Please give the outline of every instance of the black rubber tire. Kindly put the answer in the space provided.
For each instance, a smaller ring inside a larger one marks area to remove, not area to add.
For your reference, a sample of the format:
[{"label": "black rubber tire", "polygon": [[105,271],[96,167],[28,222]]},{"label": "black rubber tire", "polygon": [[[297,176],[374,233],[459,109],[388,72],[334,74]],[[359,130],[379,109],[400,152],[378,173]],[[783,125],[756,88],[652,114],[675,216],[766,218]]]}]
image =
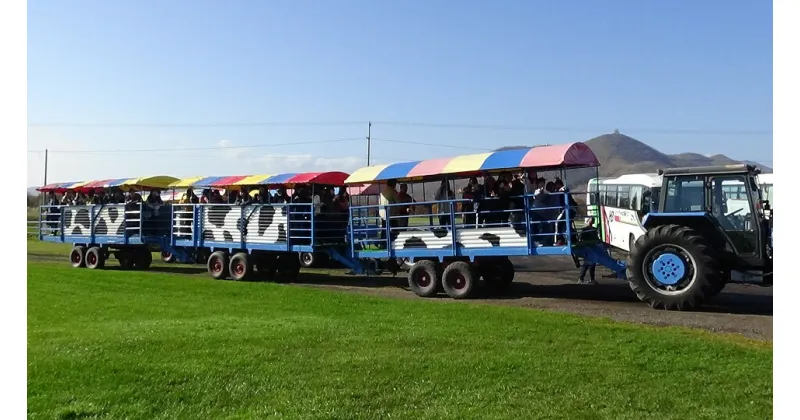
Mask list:
[{"label": "black rubber tire", "polygon": [[135,253],[129,249],[127,250],[121,250],[115,252],[115,256],[119,263],[122,270],[131,270],[135,268]]},{"label": "black rubber tire", "polygon": [[152,264],[153,259],[152,257],[152,253],[149,249],[145,248],[138,248],[134,253],[133,260],[134,268],[137,270],[145,270],[149,269]]},{"label": "black rubber tire", "polygon": [[252,277],[253,271],[253,267],[252,260],[248,254],[244,252],[235,253],[230,259],[229,264],[229,271],[231,278],[235,281],[245,281]]},{"label": "black rubber tire", "polygon": [[86,247],[77,245],[72,248],[69,258],[71,265],[75,268],[81,268],[85,267],[85,259]]},{"label": "black rubber tire", "polygon": [[629,246],[628,253],[630,254],[632,250],[636,240],[633,234],[630,234],[629,237]]},{"label": "black rubber tire", "polygon": [[441,286],[441,280],[440,271],[437,263],[430,260],[417,260],[411,267],[408,273],[408,283],[411,290],[420,297],[432,297],[437,295]]},{"label": "black rubber tire", "polygon": [[[707,299],[715,294],[715,289],[722,281],[715,251],[702,236],[692,229],[684,226],[674,225],[665,225],[650,230],[636,241],[627,261],[627,274],[629,285],[640,300],[647,303],[653,308],[669,310],[688,310],[698,307]],[[678,293],[668,294],[661,291],[646,280],[651,277],[645,259],[649,252],[660,246],[671,246],[682,248],[694,260],[694,264],[690,261],[683,261],[686,265],[694,270],[694,282]]]},{"label": "black rubber tire", "polygon": [[276,277],[277,267],[277,255],[270,253],[266,253],[257,256],[255,263],[255,268],[258,278],[265,281],[274,281]]},{"label": "black rubber tire", "polygon": [[105,264],[105,252],[98,247],[91,247],[86,250],[85,257],[85,264],[86,268],[93,269],[103,269]]},{"label": "black rubber tire", "polygon": [[161,258],[162,262],[167,263],[174,263],[176,259],[174,255],[170,252],[162,251],[161,254]]},{"label": "black rubber tire", "polygon": [[479,272],[488,290],[495,292],[505,291],[513,282],[515,275],[515,268],[512,262],[507,257],[499,260],[481,263]]},{"label": "black rubber tire", "polygon": [[316,254],[307,252],[302,252],[297,255],[299,259],[301,267],[309,268],[314,267],[317,262]]},{"label": "black rubber tire", "polygon": [[219,280],[227,279],[228,275],[228,258],[227,254],[223,251],[215,251],[209,255],[207,262],[207,269],[212,278]]},{"label": "black rubber tire", "polygon": [[445,293],[450,297],[454,299],[465,299],[470,297],[475,288],[478,277],[472,264],[462,261],[456,261],[447,265],[443,272],[441,283]]},{"label": "black rubber tire", "polygon": [[275,279],[277,282],[284,283],[291,282],[297,279],[301,268],[300,260],[296,255],[290,254],[282,254],[277,258]]}]

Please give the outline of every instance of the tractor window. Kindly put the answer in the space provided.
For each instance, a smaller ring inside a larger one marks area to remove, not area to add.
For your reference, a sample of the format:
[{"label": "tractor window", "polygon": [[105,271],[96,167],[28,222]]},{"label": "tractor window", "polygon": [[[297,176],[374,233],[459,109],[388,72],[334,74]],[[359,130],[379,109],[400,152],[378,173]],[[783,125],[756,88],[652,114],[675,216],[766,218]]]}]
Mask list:
[{"label": "tractor window", "polygon": [[666,200],[664,204],[664,212],[696,212],[703,211],[704,205],[703,178],[696,176],[686,176],[668,179]]},{"label": "tractor window", "polygon": [[[738,175],[731,175],[727,176],[718,176],[711,179],[711,212],[731,241],[739,254],[754,254],[758,248],[758,240],[756,232],[757,226],[752,210],[752,203],[747,193],[747,186],[745,177]],[[728,193],[735,187],[736,194]]]}]

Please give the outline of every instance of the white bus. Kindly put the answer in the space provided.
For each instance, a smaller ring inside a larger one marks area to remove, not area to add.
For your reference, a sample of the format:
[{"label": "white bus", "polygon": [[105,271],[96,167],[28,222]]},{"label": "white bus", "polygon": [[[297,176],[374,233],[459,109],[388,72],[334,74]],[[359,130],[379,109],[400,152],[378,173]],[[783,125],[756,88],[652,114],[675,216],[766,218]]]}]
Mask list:
[{"label": "white bus", "polygon": [[[599,233],[604,242],[616,248],[629,251],[635,240],[646,232],[641,222],[644,216],[650,211],[651,202],[657,207],[662,181],[661,175],[653,174],[628,174],[615,178],[591,179],[588,184],[587,201],[588,207],[587,216],[602,220],[602,228]],[[749,213],[748,203],[743,182],[724,181],[722,187],[727,200],[727,213],[736,213],[743,217]],[[768,200],[773,208],[773,185],[772,174],[760,174],[758,179],[762,200]],[[703,186],[699,183],[698,188]]]},{"label": "white bus", "polygon": [[624,250],[628,250],[638,237],[644,234],[645,230],[641,222],[643,217],[650,211],[651,201],[657,202],[661,186],[661,176],[654,174],[628,174],[615,178],[607,178],[593,179],[589,181],[587,194],[588,216],[602,221],[602,228],[599,233],[604,242],[614,247]]}]

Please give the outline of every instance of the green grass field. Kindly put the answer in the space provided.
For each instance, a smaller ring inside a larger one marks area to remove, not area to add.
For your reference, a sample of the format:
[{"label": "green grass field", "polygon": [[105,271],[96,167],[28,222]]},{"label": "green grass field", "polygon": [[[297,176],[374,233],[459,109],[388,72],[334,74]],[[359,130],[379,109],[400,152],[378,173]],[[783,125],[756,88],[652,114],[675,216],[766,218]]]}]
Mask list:
[{"label": "green grass field", "polygon": [[68,247],[28,241],[29,255],[59,257],[58,261],[30,260],[28,264],[28,409],[30,419],[123,418],[137,419],[298,418],[323,419],[438,418],[487,419],[503,418],[590,419],[763,419],[772,417],[772,347],[768,344],[675,328],[655,328],[554,313],[441,300],[387,299],[287,285],[214,281],[206,277],[152,272],[93,271],[69,268],[66,258]]}]

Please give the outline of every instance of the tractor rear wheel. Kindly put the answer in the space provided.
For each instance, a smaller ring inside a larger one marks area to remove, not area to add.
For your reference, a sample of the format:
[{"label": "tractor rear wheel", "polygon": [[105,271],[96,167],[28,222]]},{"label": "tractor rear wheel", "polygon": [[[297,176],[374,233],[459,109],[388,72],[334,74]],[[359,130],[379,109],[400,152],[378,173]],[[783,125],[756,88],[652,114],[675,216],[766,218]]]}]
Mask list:
[{"label": "tractor rear wheel", "polygon": [[664,225],[650,230],[635,242],[627,262],[627,275],[630,286],[640,300],[657,309],[676,310],[686,310],[696,308],[717,292],[722,281],[715,251],[699,233],[688,227],[676,225]]}]

